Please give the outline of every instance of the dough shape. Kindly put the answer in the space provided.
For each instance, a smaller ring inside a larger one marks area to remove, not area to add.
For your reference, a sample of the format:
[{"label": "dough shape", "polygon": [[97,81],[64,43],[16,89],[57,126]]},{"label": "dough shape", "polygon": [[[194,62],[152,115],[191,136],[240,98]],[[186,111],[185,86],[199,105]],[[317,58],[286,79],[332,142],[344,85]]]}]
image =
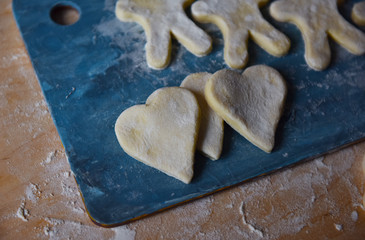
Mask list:
[{"label": "dough shape", "polygon": [[246,69],[242,75],[232,70],[227,69],[216,72],[208,81],[205,88],[205,94],[207,102],[215,112],[219,115],[233,128],[248,140],[255,145],[266,152],[271,152],[274,146],[275,138],[275,131],[281,115],[287,91],[285,82],[281,75],[273,68],[263,65],[257,65]]},{"label": "dough shape", "polygon": [[116,135],[119,142],[124,151],[129,155],[145,164],[155,168],[185,183],[189,183],[193,176],[194,155],[196,146],[200,117],[200,110],[195,95],[188,90],[177,87],[160,88],[150,95],[147,100],[145,105],[136,105],[129,108],[122,112],[116,122],[115,129]]},{"label": "dough shape", "polygon": [[359,2],[355,4],[352,10],[351,16],[353,21],[357,24],[363,26],[365,26],[365,1],[361,2]]},{"label": "dough shape", "polygon": [[189,90],[194,93],[197,98],[200,108],[201,112],[201,116],[200,127],[198,136],[197,149],[205,155],[209,157],[210,159],[215,160],[219,159],[222,150],[224,130],[224,123],[222,118],[220,117],[210,108],[205,99],[204,92],[205,85],[208,80],[213,74],[207,73],[196,73],[188,76],[184,79],[180,86]]},{"label": "dough shape", "polygon": [[290,41],[286,36],[277,30],[264,19],[259,9],[260,6],[266,4],[269,0],[199,0],[192,5],[192,15],[197,21],[205,23],[215,23],[220,29],[224,38],[224,58],[227,65],[232,68],[243,68],[246,64],[248,60],[247,44],[249,35],[262,49],[275,56],[281,56],[287,53],[290,47]]},{"label": "dough shape", "polygon": [[185,14],[184,9],[191,4],[194,0],[118,0],[116,7],[116,16],[123,21],[131,21],[139,23],[144,29],[147,41],[146,46],[146,56],[149,67],[156,69],[163,69],[169,64],[171,52],[171,33],[184,46],[191,52],[199,57],[208,54],[211,49],[211,38],[201,29],[194,24]]},{"label": "dough shape", "polygon": [[337,42],[351,53],[359,56],[365,52],[365,35],[345,20],[339,13],[337,9],[337,0],[280,0],[271,4],[270,9],[270,13],[275,20],[294,23],[301,30],[305,45],[305,59],[308,65],[315,70],[323,70],[330,64],[331,54],[327,34],[329,35]]}]

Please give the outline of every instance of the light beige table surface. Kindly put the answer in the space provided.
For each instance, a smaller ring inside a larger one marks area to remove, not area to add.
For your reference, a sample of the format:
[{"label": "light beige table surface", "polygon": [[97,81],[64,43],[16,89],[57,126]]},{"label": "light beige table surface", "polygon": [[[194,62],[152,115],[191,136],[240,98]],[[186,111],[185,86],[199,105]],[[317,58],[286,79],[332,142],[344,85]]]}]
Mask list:
[{"label": "light beige table surface", "polygon": [[107,229],[94,225],[88,217],[70,169],[59,137],[51,118],[31,64],[12,14],[11,0],[0,0],[0,7],[0,239],[210,239],[365,239],[365,212],[362,206],[365,178],[362,172],[361,163],[365,153],[365,143],[359,143],[332,154],[239,185],[229,189],[117,228]]}]

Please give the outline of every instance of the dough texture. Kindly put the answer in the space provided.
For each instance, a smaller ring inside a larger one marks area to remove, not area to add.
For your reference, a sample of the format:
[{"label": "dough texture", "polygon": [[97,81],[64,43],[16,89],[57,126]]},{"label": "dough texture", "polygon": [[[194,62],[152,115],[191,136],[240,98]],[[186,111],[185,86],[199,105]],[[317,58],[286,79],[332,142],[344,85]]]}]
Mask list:
[{"label": "dough texture", "polygon": [[205,99],[204,90],[206,83],[213,74],[207,73],[195,73],[187,76],[181,84],[181,86],[193,92],[197,98],[201,111],[201,120],[199,132],[197,145],[197,149],[205,155],[209,157],[210,159],[215,160],[219,159],[222,150],[224,130],[224,123],[222,118],[220,117],[210,108]]},{"label": "dough texture", "polygon": [[194,155],[196,146],[200,119],[200,111],[197,100],[193,93],[188,90],[177,87],[160,88],[150,95],[147,100],[145,105],[136,105],[129,108],[122,112],[116,122],[115,131],[118,140],[121,146],[126,153],[145,164],[155,168],[185,183],[189,183],[193,176]]},{"label": "dough texture", "polygon": [[339,13],[337,9],[337,0],[280,0],[272,3],[270,7],[270,13],[275,20],[294,23],[301,30],[305,45],[305,60],[310,67],[316,70],[323,70],[330,64],[331,55],[327,33],[337,42],[351,53],[357,55],[362,55],[365,51],[365,35],[345,20]]},{"label": "dough texture", "polygon": [[357,24],[363,26],[365,26],[365,1],[363,1],[355,4],[352,10],[352,14],[351,16],[353,21]]},{"label": "dough texture", "polygon": [[252,143],[261,149],[267,152],[271,152],[274,146],[276,128],[280,119],[286,96],[287,90],[285,82],[281,75],[273,68],[263,65],[257,65],[246,69],[242,75],[234,71],[225,69],[217,72],[208,80],[205,89],[205,94],[207,102],[215,112],[219,115],[233,128]]},{"label": "dough texture", "polygon": [[185,14],[184,9],[191,4],[194,0],[118,0],[116,7],[116,16],[123,21],[131,21],[139,23],[144,29],[147,41],[146,46],[146,57],[149,67],[156,69],[163,69],[169,64],[171,52],[171,33],[184,46],[195,55],[200,56],[208,54],[211,49],[211,38],[201,29],[194,24]]},{"label": "dough texture", "polygon": [[246,64],[248,60],[247,43],[249,36],[262,48],[269,53],[275,56],[281,56],[287,53],[290,47],[290,41],[286,36],[277,30],[264,19],[258,7],[265,4],[269,1],[267,0],[199,0],[192,5],[192,14],[195,19],[200,22],[216,24],[220,29],[224,38],[224,58],[227,65],[232,68],[243,68]]}]

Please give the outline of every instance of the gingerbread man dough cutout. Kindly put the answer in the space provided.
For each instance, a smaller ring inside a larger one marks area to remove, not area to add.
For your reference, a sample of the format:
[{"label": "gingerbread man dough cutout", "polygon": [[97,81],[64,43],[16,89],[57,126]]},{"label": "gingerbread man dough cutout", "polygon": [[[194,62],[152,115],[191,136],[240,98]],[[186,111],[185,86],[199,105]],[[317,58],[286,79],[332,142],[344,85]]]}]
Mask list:
[{"label": "gingerbread man dough cutout", "polygon": [[351,16],[353,21],[357,24],[363,26],[365,26],[365,1],[363,1],[355,4],[352,10],[352,14]]},{"label": "gingerbread man dough cutout", "polygon": [[199,0],[192,5],[192,15],[197,21],[205,23],[215,23],[220,29],[224,38],[224,59],[228,66],[232,68],[243,68],[246,64],[248,59],[247,46],[248,37],[250,37],[262,48],[269,53],[275,56],[281,56],[286,54],[290,47],[290,41],[285,35],[277,30],[264,19],[259,9],[259,7],[267,3],[269,0]]},{"label": "gingerbread man dough cutout", "polygon": [[191,52],[199,57],[208,54],[211,49],[211,38],[201,29],[194,24],[185,14],[184,9],[191,4],[194,0],[118,0],[116,7],[116,16],[123,21],[130,21],[139,23],[144,29],[147,38],[146,49],[146,56],[149,67],[156,69],[163,69],[169,64],[171,51],[171,33],[184,46]]},{"label": "gingerbread man dough cutout", "polygon": [[328,39],[328,34],[337,42],[351,53],[357,55],[362,55],[365,51],[365,35],[345,20],[340,14],[337,9],[337,0],[280,0],[271,4],[270,9],[270,13],[277,21],[292,22],[301,30],[305,45],[305,60],[310,67],[316,70],[323,70],[330,64],[331,54]]}]

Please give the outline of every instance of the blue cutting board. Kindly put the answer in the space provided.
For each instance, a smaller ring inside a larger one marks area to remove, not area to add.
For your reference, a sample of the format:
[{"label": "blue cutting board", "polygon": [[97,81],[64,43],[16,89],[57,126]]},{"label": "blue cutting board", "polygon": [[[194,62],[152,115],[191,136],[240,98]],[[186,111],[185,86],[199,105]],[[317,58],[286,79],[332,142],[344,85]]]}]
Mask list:
[{"label": "blue cutting board", "polygon": [[[114,14],[115,0],[80,0],[61,2],[73,6],[80,11],[80,20],[74,24],[67,26],[58,25],[50,19],[50,10],[59,2],[54,0],[13,0],[14,14],[53,118],[65,148],[71,168],[77,181],[88,212],[93,221],[104,226],[114,226],[216,191],[269,172],[322,154],[365,138],[365,56],[352,55],[331,40],[332,57],[331,64],[327,70],[319,72],[309,69],[304,60],[304,47],[300,32],[294,25],[273,21],[269,16],[267,6],[262,10],[265,18],[290,38],[292,45],[289,54],[279,59],[270,55],[249,40],[249,65],[266,64],[277,69],[287,79],[288,95],[284,113],[277,130],[275,149],[269,155],[254,146],[226,125],[222,158],[215,162],[196,154],[195,174],[191,184],[185,184],[129,157],[120,147],[114,133],[114,123],[121,112],[132,105],[144,103],[148,96],[156,89],[167,86],[178,86],[188,74],[205,71],[212,73],[226,67],[223,58],[223,39],[217,28],[212,25],[200,25],[214,40],[213,52],[205,57],[195,57],[177,42],[173,42],[172,61],[169,67],[161,71],[149,69],[146,64],[144,51],[145,39],[143,30],[138,24],[118,22]],[[349,20],[350,10],[355,1],[347,1],[341,13]]]}]

